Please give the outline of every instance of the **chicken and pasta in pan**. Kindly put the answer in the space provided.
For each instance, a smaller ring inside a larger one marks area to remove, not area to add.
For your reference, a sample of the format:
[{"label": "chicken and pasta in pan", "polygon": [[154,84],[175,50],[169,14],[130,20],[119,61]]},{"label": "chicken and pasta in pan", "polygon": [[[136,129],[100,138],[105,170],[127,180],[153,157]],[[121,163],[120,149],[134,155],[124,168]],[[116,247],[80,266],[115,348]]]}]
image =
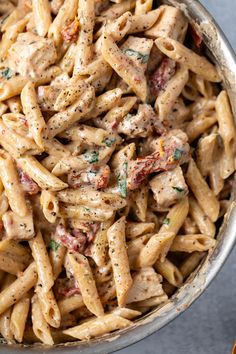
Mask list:
[{"label": "chicken and pasta in pan", "polygon": [[179,9],[166,5],[155,5],[152,0],[20,0],[0,1],[1,20],[0,62],[0,233],[0,333],[8,343],[23,343],[42,342],[47,345],[79,339],[85,340],[131,326],[134,320],[163,303],[178,289],[216,243],[215,237],[228,206],[235,168],[235,127],[227,93],[221,87],[221,77],[217,69],[204,55],[203,40]]}]

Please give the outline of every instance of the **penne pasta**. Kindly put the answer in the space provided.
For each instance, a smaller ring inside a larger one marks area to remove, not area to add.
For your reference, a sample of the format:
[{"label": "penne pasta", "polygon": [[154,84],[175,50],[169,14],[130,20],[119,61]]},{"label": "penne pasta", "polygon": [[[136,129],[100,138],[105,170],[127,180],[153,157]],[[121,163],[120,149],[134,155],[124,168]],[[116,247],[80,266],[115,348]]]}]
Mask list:
[{"label": "penne pasta", "polygon": [[35,294],[32,298],[31,302],[32,310],[32,314],[31,314],[33,333],[34,331],[35,336],[45,344],[49,345],[53,345],[54,343],[51,333],[49,325],[48,325],[43,316],[43,315],[37,295]]},{"label": "penne pasta", "polygon": [[48,0],[33,0],[32,3],[33,14],[37,32],[40,36],[44,37],[47,33],[49,29],[51,24],[51,20],[50,5]]},{"label": "penne pasta", "polygon": [[18,164],[22,169],[24,171],[42,188],[49,189],[47,190],[55,191],[63,189],[67,187],[67,184],[62,181],[51,173],[38,162],[35,158],[29,156],[27,157],[23,157],[18,159],[17,162]]},{"label": "penne pasta", "polygon": [[112,263],[112,267],[115,281],[118,304],[121,307],[125,305],[127,296],[128,296],[128,292],[132,285],[132,279],[130,273],[127,253],[125,245],[125,217],[122,217],[108,229],[107,235],[109,246],[109,255]]},{"label": "penne pasta", "polygon": [[35,285],[37,281],[37,276],[36,265],[33,261],[24,272],[24,273],[17,278],[14,282],[0,293],[0,314],[4,313],[7,309],[17,302]]},{"label": "penne pasta", "polygon": [[59,308],[54,296],[53,292],[51,289],[47,292],[44,292],[42,287],[40,283],[40,278],[39,281],[37,285],[36,286],[36,292],[42,313],[44,318],[49,325],[55,328],[56,328],[60,327],[61,321],[61,316]]},{"label": "penne pasta", "polygon": [[0,177],[4,187],[6,195],[8,199],[11,208],[15,213],[21,217],[24,217],[28,212],[24,194],[22,187],[19,182],[17,172],[12,159],[10,155],[2,150],[0,152]]},{"label": "penne pasta", "polygon": [[66,0],[62,6],[60,8],[57,15],[53,21],[50,25],[48,32],[48,36],[53,39],[54,42],[56,46],[59,46],[61,42],[62,38],[62,34],[61,33],[63,28],[66,24],[68,22],[72,21],[76,15],[78,5],[78,1],[74,0]]},{"label": "penne pasta", "polygon": [[146,79],[141,69],[134,65],[130,59],[124,54],[121,51],[117,46],[114,40],[109,36],[105,32],[102,45],[102,53],[103,57],[111,66],[117,73],[133,90],[142,101],[145,101],[147,96],[147,86]]},{"label": "penne pasta", "polygon": [[224,146],[224,151],[222,156],[220,159],[220,170],[221,178],[225,179],[229,177],[235,170],[234,153],[234,147],[235,129],[234,124],[233,117],[227,94],[225,91],[222,91],[217,98],[216,103],[216,108],[217,116],[219,127],[219,133],[222,138]]},{"label": "penne pasta", "polygon": [[204,57],[200,56],[189,49],[182,44],[175,40],[171,38],[165,37],[167,38],[162,37],[155,39],[155,43],[160,50],[166,55],[170,58],[186,66],[190,70],[195,73],[203,77],[205,80],[213,82],[220,82],[221,79],[215,67]]},{"label": "penne pasta", "polygon": [[[66,257],[69,266],[77,282],[81,292],[84,303],[89,310],[90,311],[97,316],[103,316],[104,312],[102,305],[97,292],[96,286],[88,260],[83,255],[77,254],[68,253]],[[66,265],[67,267],[67,262]]]},{"label": "penne pasta", "polygon": [[95,0],[80,0],[78,8],[78,19],[80,23],[80,31],[77,46],[77,51],[75,56],[75,60],[73,76],[80,75],[81,70],[88,65],[92,58],[93,31],[95,19]]},{"label": "penne pasta", "polygon": [[23,89],[21,93],[21,100],[23,108],[24,113],[26,117],[29,128],[30,133],[31,133],[34,140],[39,147],[39,148],[43,148],[44,144],[43,140],[46,139],[46,124],[43,117],[37,102],[37,98],[35,88],[33,83],[29,82]]},{"label": "penne pasta", "polygon": [[185,198],[172,207],[164,220],[163,224],[158,233],[158,234],[152,236],[140,253],[138,261],[139,266],[146,266],[153,265],[160,257],[160,261],[163,262],[168,252],[175,237],[182,225],[188,214],[189,208],[188,198]]},{"label": "penne pasta", "polygon": [[183,281],[183,277],[180,271],[171,261],[166,258],[163,262],[159,261],[156,262],[154,266],[154,267],[158,273],[162,275],[170,284],[176,287],[180,287]]},{"label": "penne pasta", "polygon": [[220,207],[219,202],[210,189],[206,182],[201,175],[194,161],[190,159],[190,161],[186,177],[187,182],[195,196],[198,202],[204,211],[207,216],[209,217],[212,222],[214,222],[217,220],[219,213],[219,209]]},{"label": "penne pasta", "polygon": [[46,293],[51,289],[54,283],[53,273],[52,268],[50,261],[42,235],[40,231],[38,231],[35,237],[31,240],[29,242],[30,247],[32,251],[32,254],[36,264],[39,281],[41,288],[42,286],[42,291]]},{"label": "penne pasta", "polygon": [[181,235],[176,236],[170,248],[170,251],[175,252],[184,252],[191,253],[196,251],[201,252],[206,251],[214,247],[216,242],[216,241],[209,236],[201,234],[196,234],[192,235],[185,235],[181,236]]},{"label": "penne pasta", "polygon": [[20,343],[22,342],[24,334],[26,322],[28,316],[30,305],[30,297],[28,293],[26,293],[14,306],[12,310],[10,321],[10,328],[12,332],[14,335],[15,340]]},{"label": "penne pasta", "polygon": [[90,320],[80,325],[63,331],[63,333],[64,333],[73,337],[81,340],[88,339],[113,331],[117,329],[121,329],[125,328],[131,324],[129,320],[114,314],[106,314],[104,316]]}]

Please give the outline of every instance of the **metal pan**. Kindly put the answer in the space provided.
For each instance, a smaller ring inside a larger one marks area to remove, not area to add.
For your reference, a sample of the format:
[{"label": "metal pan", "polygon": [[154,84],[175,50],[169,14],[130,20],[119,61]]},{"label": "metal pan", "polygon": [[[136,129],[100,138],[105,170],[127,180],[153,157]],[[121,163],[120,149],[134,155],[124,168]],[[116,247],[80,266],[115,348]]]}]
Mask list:
[{"label": "metal pan", "polygon": [[[23,351],[34,353],[52,353],[56,354],[60,353],[75,354],[81,353],[86,354],[94,353],[99,354],[109,353],[122,348],[139,341],[166,325],[184,311],[202,294],[221,268],[234,246],[236,238],[236,210],[235,193],[233,190],[232,195],[232,203],[219,232],[217,239],[218,240],[216,248],[207,257],[190,277],[187,281],[170,300],[159,308],[154,310],[135,322],[130,328],[107,335],[99,339],[95,339],[88,342],[75,342],[57,345],[51,348],[41,345],[14,345],[8,346],[4,344],[0,344],[0,353],[9,354],[18,354]],[[221,70],[224,80],[224,85],[229,94],[235,117],[236,115],[236,57],[230,45],[222,32],[215,22],[213,18],[197,0],[169,0],[164,2],[181,8],[194,26],[198,28],[204,39],[205,44],[209,50],[209,54]]]}]

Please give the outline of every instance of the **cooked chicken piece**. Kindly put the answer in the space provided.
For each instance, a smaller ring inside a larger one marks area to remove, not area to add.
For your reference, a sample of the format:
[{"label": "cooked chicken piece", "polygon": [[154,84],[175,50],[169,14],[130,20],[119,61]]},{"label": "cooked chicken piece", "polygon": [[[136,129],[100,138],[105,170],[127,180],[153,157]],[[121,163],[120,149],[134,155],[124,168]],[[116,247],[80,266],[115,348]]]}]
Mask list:
[{"label": "cooked chicken piece", "polygon": [[168,207],[184,197],[188,192],[188,188],[185,181],[181,167],[177,166],[174,170],[161,173],[153,178],[149,183],[154,194],[154,198],[156,201],[159,207]]},{"label": "cooked chicken piece", "polygon": [[32,33],[22,33],[18,35],[17,41],[10,47],[8,54],[9,62],[9,67],[14,71],[25,77],[27,77],[30,79],[38,79],[50,65],[54,64],[57,58],[57,54],[52,40],[41,37],[36,35]]},{"label": "cooked chicken piece", "polygon": [[119,125],[118,132],[128,135],[130,137],[146,137],[155,132],[159,134],[164,134],[165,129],[158,117],[151,106],[147,104],[140,104],[136,115],[128,114]]},{"label": "cooked chicken piece", "polygon": [[148,175],[155,172],[167,171],[172,170],[178,166],[188,161],[190,154],[190,147],[188,143],[188,138],[186,134],[180,130],[173,130],[168,133],[156,139],[150,144],[151,148],[154,152],[149,155],[135,160],[130,162],[128,168],[128,188],[131,190],[137,189],[145,180]]},{"label": "cooked chicken piece", "polygon": [[152,267],[146,267],[148,268],[143,268],[139,271],[134,274],[133,279],[133,283],[132,287],[129,292],[128,296],[127,303],[130,303],[145,300],[155,296],[161,296],[165,295],[161,284],[162,278],[159,274],[156,273]]}]

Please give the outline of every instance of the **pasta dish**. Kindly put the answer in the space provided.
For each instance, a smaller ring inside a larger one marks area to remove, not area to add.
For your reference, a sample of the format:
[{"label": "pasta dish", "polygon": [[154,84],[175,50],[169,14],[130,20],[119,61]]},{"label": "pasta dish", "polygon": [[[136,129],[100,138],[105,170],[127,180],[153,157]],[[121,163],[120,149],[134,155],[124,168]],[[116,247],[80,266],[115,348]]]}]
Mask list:
[{"label": "pasta dish", "polygon": [[229,205],[235,164],[235,130],[233,117],[227,93],[221,86],[222,78],[215,65],[205,56],[203,39],[179,9],[168,5],[155,6],[152,0],[0,0],[0,26],[1,30],[0,53],[0,229],[0,335],[9,343],[30,343],[41,342],[47,345],[78,340],[86,340],[129,327],[144,314],[165,303],[185,281],[216,244],[216,236]]}]

